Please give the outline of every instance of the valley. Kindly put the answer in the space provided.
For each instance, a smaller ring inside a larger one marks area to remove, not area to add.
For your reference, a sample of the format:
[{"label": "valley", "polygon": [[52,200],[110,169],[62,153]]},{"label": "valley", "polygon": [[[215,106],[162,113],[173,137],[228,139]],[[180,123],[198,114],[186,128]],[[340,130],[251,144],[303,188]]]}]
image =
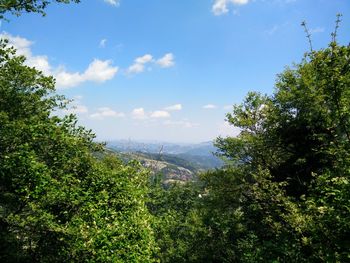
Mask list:
[{"label": "valley", "polygon": [[153,174],[160,177],[163,185],[167,185],[171,183],[183,183],[189,181],[196,181],[198,173],[222,167],[223,163],[219,158],[214,155],[216,149],[211,142],[207,142],[196,144],[181,144],[157,142],[141,142],[126,140],[121,140],[119,141],[115,141],[107,142],[107,149],[115,154],[120,158],[126,162],[133,160],[137,160],[145,167],[149,169]]}]

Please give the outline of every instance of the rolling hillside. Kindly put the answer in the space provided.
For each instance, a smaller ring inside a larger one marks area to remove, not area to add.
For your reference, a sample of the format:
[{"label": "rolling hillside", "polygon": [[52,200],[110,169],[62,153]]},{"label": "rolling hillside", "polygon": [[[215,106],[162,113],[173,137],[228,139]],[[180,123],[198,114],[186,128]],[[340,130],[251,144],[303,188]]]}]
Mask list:
[{"label": "rolling hillside", "polygon": [[158,174],[162,176],[163,183],[166,184],[173,182],[183,182],[196,180],[197,174],[204,171],[221,167],[222,165],[222,161],[214,155],[215,149],[211,142],[196,144],[187,144],[153,143],[147,143],[127,141],[114,141],[107,144],[109,150],[115,153],[122,159],[126,161],[132,160],[134,159],[140,161],[143,165],[151,170],[154,174]]}]

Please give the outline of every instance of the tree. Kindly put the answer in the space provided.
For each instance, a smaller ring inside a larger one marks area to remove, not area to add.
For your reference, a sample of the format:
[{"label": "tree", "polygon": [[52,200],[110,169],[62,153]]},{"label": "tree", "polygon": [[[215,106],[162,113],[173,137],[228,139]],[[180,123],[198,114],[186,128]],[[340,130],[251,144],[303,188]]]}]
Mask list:
[{"label": "tree", "polygon": [[200,228],[199,224],[199,217],[197,216],[199,195],[201,188],[194,182],[188,182],[184,184],[172,184],[165,188],[160,181],[153,184],[150,192],[148,204],[149,210],[155,218],[153,226],[159,250],[156,257],[162,262],[194,262],[197,256],[198,247],[195,246],[195,237]]},{"label": "tree", "polygon": [[[268,96],[250,92],[243,104],[235,106],[233,112],[227,115],[228,122],[242,130],[237,138],[218,138],[216,142],[222,156],[228,160],[228,166],[232,172],[217,172],[205,178],[209,195],[217,201],[207,212],[211,219],[216,218],[215,226],[219,226],[218,231],[222,235],[232,232],[231,238],[226,239],[220,247],[232,248],[239,260],[251,262],[261,261],[294,262],[344,262],[350,259],[349,191],[350,143],[350,60],[350,47],[337,44],[335,31],[332,41],[326,49],[308,52],[300,63],[278,75],[274,95]],[[233,213],[241,213],[240,223],[245,231],[234,231],[234,222],[227,223],[213,214],[218,208],[223,219],[232,208]],[[226,188],[237,189],[234,195],[220,195]],[[232,177],[232,183],[227,183],[227,176]],[[209,223],[208,229],[213,229],[213,223]],[[252,256],[252,247],[257,254]]]},{"label": "tree", "polygon": [[[200,181],[192,186],[174,188],[157,196],[158,203],[152,203],[151,210],[157,217],[157,228],[161,260],[165,262],[347,262],[350,258],[350,226],[349,222],[350,192],[349,173],[350,161],[350,142],[349,138],[350,118],[350,47],[337,44],[334,37],[327,48],[306,53],[302,61],[278,75],[275,92],[269,96],[250,91],[243,103],[235,106],[232,113],[227,114],[228,122],[241,129],[240,135],[236,137],[217,138],[216,143],[220,154],[226,161],[226,165],[220,169],[201,174]],[[176,247],[175,251],[169,248]]]},{"label": "tree", "polygon": [[4,17],[5,13],[9,12],[17,16],[21,15],[22,12],[31,12],[38,13],[43,15],[47,15],[44,11],[45,8],[52,2],[63,3],[67,4],[73,2],[78,3],[81,1],[79,0],[51,0],[53,1],[45,0],[0,0],[0,19],[4,19]]},{"label": "tree", "polygon": [[25,60],[24,56],[17,56],[13,48],[8,47],[6,40],[1,40],[0,45],[0,251],[0,261],[7,262],[152,262],[156,247],[151,226],[152,218],[144,204],[147,194],[148,174],[138,163],[124,164],[113,156],[106,156],[102,160],[95,158],[95,152],[101,152],[105,156],[102,145],[93,142],[94,134],[90,131],[76,125],[77,121],[73,114],[62,118],[55,116],[55,112],[66,105],[65,97],[54,95],[54,78],[45,76],[39,71],[24,64]]}]

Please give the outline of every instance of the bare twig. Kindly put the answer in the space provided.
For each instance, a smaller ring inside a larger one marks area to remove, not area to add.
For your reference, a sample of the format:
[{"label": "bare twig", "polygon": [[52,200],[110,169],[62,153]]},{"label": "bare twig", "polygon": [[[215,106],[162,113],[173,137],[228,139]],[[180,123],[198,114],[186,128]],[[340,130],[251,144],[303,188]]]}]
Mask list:
[{"label": "bare twig", "polygon": [[302,27],[304,27],[304,30],[306,34],[306,36],[308,40],[311,52],[313,51],[313,48],[311,35],[310,31],[307,26],[306,21],[303,21],[301,24]]},{"label": "bare twig", "polygon": [[336,17],[336,21],[335,28],[334,32],[331,33],[332,39],[332,43],[336,43],[336,40],[339,27],[341,20],[342,14],[337,14]]}]

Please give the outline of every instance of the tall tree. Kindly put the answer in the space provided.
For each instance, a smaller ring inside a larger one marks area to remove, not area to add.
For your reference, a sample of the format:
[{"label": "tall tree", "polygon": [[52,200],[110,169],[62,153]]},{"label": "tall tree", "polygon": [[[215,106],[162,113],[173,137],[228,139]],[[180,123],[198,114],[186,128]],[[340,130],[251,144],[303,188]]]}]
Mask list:
[{"label": "tall tree", "polygon": [[77,121],[73,114],[60,119],[55,112],[65,106],[65,99],[54,93],[54,79],[43,75],[40,71],[25,65],[24,56],[16,56],[15,50],[7,46],[7,42],[1,39],[0,44],[0,251],[0,262],[152,262],[156,248],[151,227],[152,218],[145,205],[148,174],[137,162],[125,165],[113,157],[107,157],[102,160],[95,158],[94,152],[102,150],[102,146],[93,142],[94,135],[90,131],[76,125]]},{"label": "tall tree", "polygon": [[[216,142],[221,154],[229,161],[229,170],[214,173],[204,178],[209,192],[208,199],[216,201],[214,206],[208,206],[206,214],[212,220],[207,229],[217,229],[218,236],[223,238],[221,258],[227,258],[226,247],[232,248],[232,260],[265,261],[290,262],[344,262],[350,259],[349,193],[350,142],[350,47],[336,44],[336,31],[332,40],[327,48],[317,51],[309,51],[300,63],[278,75],[275,93],[269,97],[254,92],[249,93],[244,103],[235,106],[233,112],[227,115],[227,120],[233,125],[240,128],[241,132],[238,137],[218,138]],[[233,213],[229,221],[225,223],[228,213]],[[230,190],[237,189],[231,194],[220,194]],[[219,208],[221,216],[214,216]],[[234,217],[235,213],[241,215],[238,219]],[[235,230],[237,223],[242,227]],[[221,251],[216,246],[215,251]]]}]

